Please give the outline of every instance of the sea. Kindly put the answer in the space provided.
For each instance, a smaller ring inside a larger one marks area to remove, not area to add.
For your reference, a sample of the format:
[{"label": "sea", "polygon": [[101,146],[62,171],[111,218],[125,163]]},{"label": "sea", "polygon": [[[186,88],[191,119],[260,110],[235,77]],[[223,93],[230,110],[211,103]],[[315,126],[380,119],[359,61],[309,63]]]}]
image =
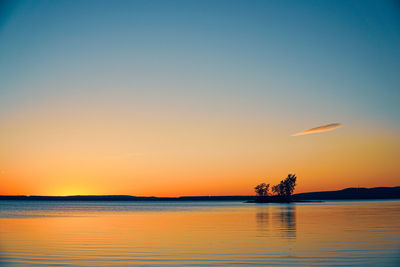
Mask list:
[{"label": "sea", "polygon": [[240,201],[122,201],[0,201],[0,266],[7,266],[213,266],[400,266],[400,200],[369,201],[331,201],[310,203],[272,204],[244,203]]}]

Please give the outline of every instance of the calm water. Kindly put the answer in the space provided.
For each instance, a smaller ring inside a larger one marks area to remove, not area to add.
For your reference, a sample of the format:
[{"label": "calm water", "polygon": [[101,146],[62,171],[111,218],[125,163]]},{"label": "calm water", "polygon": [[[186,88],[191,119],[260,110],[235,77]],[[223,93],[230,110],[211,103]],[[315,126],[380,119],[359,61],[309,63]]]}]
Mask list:
[{"label": "calm water", "polygon": [[290,204],[246,204],[239,202],[46,202],[0,201],[0,265],[47,265],[106,266],[129,265],[274,265],[341,265],[400,266],[400,201],[360,201]]}]

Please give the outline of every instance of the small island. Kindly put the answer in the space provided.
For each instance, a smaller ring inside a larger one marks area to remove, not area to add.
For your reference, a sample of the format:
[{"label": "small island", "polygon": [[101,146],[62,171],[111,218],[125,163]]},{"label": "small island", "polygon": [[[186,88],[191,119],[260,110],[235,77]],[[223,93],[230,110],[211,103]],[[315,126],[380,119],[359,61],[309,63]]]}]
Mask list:
[{"label": "small island", "polygon": [[256,193],[256,199],[248,201],[246,203],[280,203],[303,202],[311,202],[304,200],[292,200],[292,196],[295,189],[296,183],[297,178],[295,174],[287,174],[289,175],[278,184],[273,186],[272,187],[272,195],[269,191],[270,187],[270,184],[262,183],[256,186],[254,189]]}]

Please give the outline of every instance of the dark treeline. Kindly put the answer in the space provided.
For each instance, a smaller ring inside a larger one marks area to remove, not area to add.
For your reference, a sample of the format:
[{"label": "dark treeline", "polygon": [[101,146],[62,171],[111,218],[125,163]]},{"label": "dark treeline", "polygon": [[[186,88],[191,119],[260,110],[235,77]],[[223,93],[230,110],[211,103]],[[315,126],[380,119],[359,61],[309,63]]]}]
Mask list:
[{"label": "dark treeline", "polygon": [[[14,200],[43,201],[53,200],[56,201],[242,201],[255,200],[257,196],[197,196],[175,197],[140,197],[125,195],[115,195],[63,196],[23,196],[0,196],[0,200]],[[292,201],[311,200],[346,200],[369,199],[400,199],[400,186],[396,187],[387,187],[365,188],[351,188],[335,191],[326,191],[305,193],[301,193],[292,195]]]},{"label": "dark treeline", "polygon": [[273,196],[269,193],[270,184],[262,183],[256,186],[254,189],[256,193],[256,198],[254,202],[264,203],[275,202],[291,202],[293,193],[296,185],[297,178],[295,174],[287,174],[289,175],[278,184],[273,186],[272,185],[272,190]]}]

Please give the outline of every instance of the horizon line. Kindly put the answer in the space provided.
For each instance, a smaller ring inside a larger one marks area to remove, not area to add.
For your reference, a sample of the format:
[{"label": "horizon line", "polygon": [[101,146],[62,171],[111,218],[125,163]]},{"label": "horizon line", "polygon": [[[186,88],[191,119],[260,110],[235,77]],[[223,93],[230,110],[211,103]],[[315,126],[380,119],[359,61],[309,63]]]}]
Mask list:
[{"label": "horizon line", "polygon": [[[79,195],[26,195],[22,194],[16,195],[5,195],[1,194],[0,197],[6,196],[7,197],[63,197],[98,197],[117,196],[144,198],[175,198],[198,197],[204,197],[202,198],[211,197],[252,197],[256,194],[252,195],[194,195],[170,196],[143,196],[137,195],[115,194],[111,194],[99,195],[95,194],[91,195],[83,195],[85,194]],[[365,189],[388,188],[393,188],[400,187],[400,185],[396,186],[389,186],[367,187],[348,187],[340,189],[334,190],[311,191],[309,192],[294,193],[293,195],[300,194],[314,193],[321,192],[327,192],[340,191],[348,189]]]}]

